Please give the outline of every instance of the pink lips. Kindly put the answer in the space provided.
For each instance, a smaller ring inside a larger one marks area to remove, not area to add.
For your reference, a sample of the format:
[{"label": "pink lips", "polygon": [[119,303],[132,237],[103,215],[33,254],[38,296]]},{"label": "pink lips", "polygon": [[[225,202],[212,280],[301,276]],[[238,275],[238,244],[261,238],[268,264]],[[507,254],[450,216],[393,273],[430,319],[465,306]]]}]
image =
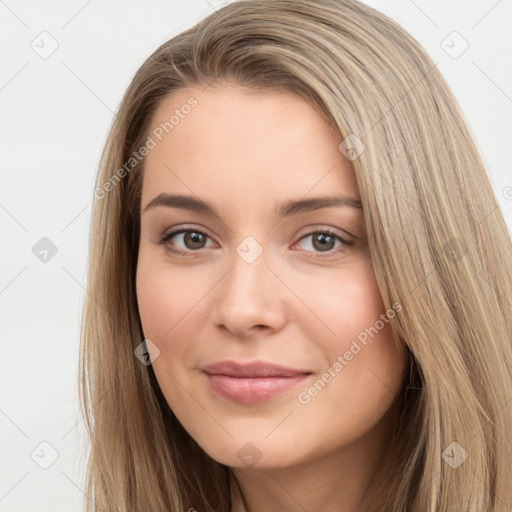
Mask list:
[{"label": "pink lips", "polygon": [[309,376],[312,372],[301,370],[296,370],[265,362],[258,361],[246,364],[237,363],[233,361],[221,361],[221,362],[206,366],[202,370],[206,375],[213,390],[222,397],[228,400],[241,403],[256,403],[268,400],[281,394],[295,387]]}]

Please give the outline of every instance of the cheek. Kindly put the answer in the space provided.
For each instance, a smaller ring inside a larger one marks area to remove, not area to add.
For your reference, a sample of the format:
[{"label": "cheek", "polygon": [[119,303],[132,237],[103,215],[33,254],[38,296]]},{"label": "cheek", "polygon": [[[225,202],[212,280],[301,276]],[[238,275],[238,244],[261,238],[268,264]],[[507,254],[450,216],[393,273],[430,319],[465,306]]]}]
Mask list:
[{"label": "cheek", "polygon": [[150,340],[159,348],[159,355],[152,364],[155,375],[168,404],[175,412],[181,411],[180,419],[191,433],[195,430],[194,424],[190,424],[187,411],[194,408],[195,403],[184,389],[190,389],[189,377],[197,371],[198,357],[202,348],[196,343],[201,336],[200,332],[208,327],[208,319],[210,312],[208,291],[212,290],[218,277],[206,266],[202,269],[198,267],[170,267],[163,256],[147,253],[142,248],[139,257],[136,282],[139,313],[145,338]]},{"label": "cheek", "polygon": [[163,341],[185,327],[190,321],[190,317],[196,315],[201,311],[200,304],[201,298],[210,287],[208,272],[198,273],[198,269],[176,268],[172,269],[165,265],[165,262],[157,261],[153,258],[145,257],[144,251],[140,252],[137,272],[137,296],[138,306],[144,333],[147,338]]},{"label": "cheek", "polygon": [[[170,269],[165,263],[153,257],[146,258],[143,250],[139,256],[136,281],[138,307],[145,338],[156,344],[160,352],[152,364],[155,375],[169,406],[174,410],[187,410],[193,405],[188,402],[189,398],[178,383],[186,381],[188,371],[192,370],[196,348],[190,341],[196,333],[192,330],[202,322],[198,315],[201,315],[200,300],[205,293],[208,283],[199,279],[196,272],[193,279],[186,269]],[[187,424],[188,428],[193,430],[193,425]],[[194,285],[197,281],[201,286]]]},{"label": "cheek", "polygon": [[[341,270],[334,275],[330,273],[314,278],[309,276],[302,281],[301,287],[297,289],[297,295],[304,297],[304,301],[317,318],[310,320],[309,324],[315,331],[315,338],[324,340],[327,349],[338,351],[349,348],[344,346],[363,332],[367,328],[373,326],[385,310],[373,272],[369,262],[364,260],[357,265],[353,265],[348,272]],[[314,286],[310,286],[313,279]]]},{"label": "cheek", "polygon": [[320,370],[320,380],[323,375],[328,383],[325,387],[321,383],[304,390],[299,400],[300,404],[311,404],[310,411],[320,416],[325,408],[330,410],[333,404],[342,404],[338,408],[340,422],[346,422],[345,413],[354,414],[362,424],[371,424],[383,414],[401,385],[407,357],[399,352],[392,339],[391,319],[398,313],[393,309],[386,311],[370,263],[365,261],[335,279],[322,278],[316,281],[314,288],[303,283],[302,296],[307,297],[310,308],[316,313],[320,321],[303,321],[302,328],[309,340],[314,340],[322,354],[324,365]]}]

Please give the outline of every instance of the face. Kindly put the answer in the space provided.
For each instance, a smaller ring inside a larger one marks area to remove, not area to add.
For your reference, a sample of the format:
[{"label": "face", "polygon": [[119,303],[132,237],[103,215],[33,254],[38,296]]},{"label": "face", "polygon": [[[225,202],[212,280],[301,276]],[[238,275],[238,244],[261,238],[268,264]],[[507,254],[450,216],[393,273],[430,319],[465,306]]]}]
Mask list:
[{"label": "face", "polygon": [[153,134],[174,115],[178,119],[146,156],[141,198],[141,233],[137,272],[137,297],[144,334],[159,350],[153,350],[153,368],[165,398],[184,428],[211,457],[233,468],[256,463],[261,467],[291,466],[338,451],[379,428],[401,386],[406,361],[392,342],[390,323],[401,307],[385,311],[371,266],[357,184],[351,164],[338,148],[342,139],[312,106],[296,95],[283,92],[259,94],[232,87],[178,90],[161,102],[150,129]]}]

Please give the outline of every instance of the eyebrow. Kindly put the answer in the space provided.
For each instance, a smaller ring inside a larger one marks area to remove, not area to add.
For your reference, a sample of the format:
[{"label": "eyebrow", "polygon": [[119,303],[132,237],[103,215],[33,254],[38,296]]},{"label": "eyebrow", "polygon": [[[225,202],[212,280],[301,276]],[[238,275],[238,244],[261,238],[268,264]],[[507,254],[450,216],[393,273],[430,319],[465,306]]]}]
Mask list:
[{"label": "eyebrow", "polygon": [[[306,199],[291,200],[275,207],[274,214],[278,217],[282,218],[324,208],[341,207],[350,207],[359,211],[362,213],[362,204],[359,199],[345,196],[326,196]],[[176,208],[215,216],[219,217],[217,210],[211,203],[191,196],[161,193],[150,201],[143,209],[143,213],[155,207],[165,207]]]}]

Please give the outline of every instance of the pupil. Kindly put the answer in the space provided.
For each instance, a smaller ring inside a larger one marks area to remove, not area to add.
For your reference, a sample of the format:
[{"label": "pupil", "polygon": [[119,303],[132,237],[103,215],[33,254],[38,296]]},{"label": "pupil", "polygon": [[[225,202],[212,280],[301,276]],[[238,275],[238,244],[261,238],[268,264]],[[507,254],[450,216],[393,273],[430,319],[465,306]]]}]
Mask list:
[{"label": "pupil", "polygon": [[313,240],[313,244],[315,248],[321,251],[326,251],[332,249],[334,241],[334,237],[330,235],[322,233],[318,233],[320,234],[315,234]]},{"label": "pupil", "polygon": [[185,242],[188,247],[193,249],[196,248],[202,248],[204,245],[204,235],[200,233],[194,232],[187,232],[185,235]]}]

